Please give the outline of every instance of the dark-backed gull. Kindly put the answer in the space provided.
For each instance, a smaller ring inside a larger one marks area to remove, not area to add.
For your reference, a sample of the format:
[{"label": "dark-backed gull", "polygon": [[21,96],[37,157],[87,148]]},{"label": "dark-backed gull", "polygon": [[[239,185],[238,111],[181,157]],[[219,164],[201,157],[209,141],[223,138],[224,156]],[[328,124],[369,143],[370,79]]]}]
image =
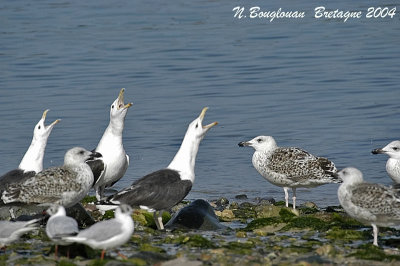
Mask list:
[{"label": "dark-backed gull", "polygon": [[400,140],[395,140],[397,141],[393,141],[384,147],[382,148],[375,149],[371,152],[374,154],[387,154],[389,157],[386,164],[386,170],[391,179],[396,183],[400,183]]},{"label": "dark-backed gull", "polygon": [[314,187],[329,183],[340,183],[340,180],[333,175],[337,170],[334,164],[326,158],[320,157],[316,157],[305,151],[295,147],[278,147],[273,137],[269,136],[259,136],[249,141],[240,142],[239,147],[248,146],[253,147],[255,151],[252,158],[252,162],[257,171],[268,181],[277,186],[283,187],[285,194],[286,207],[289,206],[288,188],[292,188],[293,194],[293,210],[296,206],[296,188],[303,187]]},{"label": "dark-backed gull", "polygon": [[101,258],[103,260],[106,249],[113,248],[117,247],[124,244],[129,241],[134,230],[134,223],[131,216],[132,208],[128,205],[123,204],[115,210],[115,218],[113,219],[100,221],[89,227],[79,232],[76,236],[65,237],[61,238],[65,241],[85,244],[89,246],[94,249],[102,249]]},{"label": "dark-backed gull", "polygon": [[154,212],[154,218],[157,228],[160,230],[164,229],[162,221],[162,211],[169,209],[184,199],[191,189],[194,182],[195,176],[194,170],[196,157],[200,143],[209,129],[218,124],[216,122],[203,126],[202,123],[206,112],[208,108],[204,107],[198,118],[191,122],[187,130],[181,145],[178,151],[173,159],[166,169],[159,170],[149,174],[135,181],[132,185],[109,197],[101,204],[122,204],[120,203],[128,204],[133,207],[138,207]]},{"label": "dark-backed gull", "polygon": [[373,230],[374,240],[373,244],[378,247],[378,226],[383,227],[397,226],[400,225],[400,200],[399,191],[400,190],[378,184],[368,183],[364,182],[362,173],[357,168],[349,167],[338,172],[337,174],[343,181],[338,190],[338,198],[342,206],[348,215],[361,222],[372,226]]},{"label": "dark-backed gull", "polygon": [[22,179],[33,176],[37,173],[43,170],[43,162],[44,154],[47,143],[48,138],[53,128],[60,120],[58,119],[53,122],[46,127],[45,122],[46,116],[49,110],[48,109],[43,112],[42,117],[36,125],[33,132],[33,136],[32,141],[28,149],[22,159],[17,169],[12,170],[0,177],[0,197],[2,192],[8,184],[15,182],[20,182]]},{"label": "dark-backed gull", "polygon": [[62,240],[62,237],[73,236],[77,235],[79,232],[78,224],[76,220],[71,217],[66,216],[66,211],[64,207],[59,205],[53,205],[46,211],[50,216],[47,222],[46,227],[46,233],[49,238],[55,243],[55,256],[57,259],[58,245],[68,245],[72,243]]},{"label": "dark-backed gull", "polygon": [[19,239],[21,235],[38,228],[38,224],[36,223],[40,220],[38,219],[32,219],[34,220],[26,221],[22,222],[22,221],[13,222],[9,221],[0,221],[0,247],[6,246],[7,245]]},{"label": "dark-backed gull", "polygon": [[96,148],[95,151],[101,153],[103,157],[103,161],[105,165],[105,171],[96,182],[94,186],[96,193],[96,197],[99,201],[104,195],[104,189],[111,186],[124,176],[129,164],[129,157],[126,153],[123,146],[122,135],[124,127],[124,123],[128,108],[132,106],[132,103],[124,104],[124,88],[122,88],[117,99],[112,104],[110,108],[110,122]]},{"label": "dark-backed gull", "polygon": [[4,203],[42,204],[55,204],[62,205],[66,207],[70,207],[81,200],[89,191],[93,184],[93,174],[90,168],[85,162],[93,157],[102,156],[98,153],[93,153],[80,147],[76,147],[67,151],[64,158],[64,165],[59,167],[53,167],[40,172],[34,176],[23,180],[19,183],[12,183],[5,189],[2,195],[2,199]]}]

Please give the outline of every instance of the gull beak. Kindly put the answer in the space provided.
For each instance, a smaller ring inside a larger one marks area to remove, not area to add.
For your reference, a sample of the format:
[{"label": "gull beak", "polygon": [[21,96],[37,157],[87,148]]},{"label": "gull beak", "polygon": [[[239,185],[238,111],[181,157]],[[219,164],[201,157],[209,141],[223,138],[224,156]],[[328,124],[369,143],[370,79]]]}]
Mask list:
[{"label": "gull beak", "polygon": [[381,148],[377,148],[379,149],[375,149],[370,152],[373,154],[383,154],[386,152]]},{"label": "gull beak", "polygon": [[125,88],[122,88],[120,91],[118,98],[118,104],[117,108],[119,109],[123,108],[126,109],[132,106],[133,104],[134,103],[129,103],[125,105],[124,102],[124,94]]},{"label": "gull beak", "polygon": [[243,147],[247,146],[251,146],[251,143],[246,141],[241,141],[243,142],[238,143],[238,146]]},{"label": "gull beak", "polygon": [[[207,107],[204,107],[201,112],[199,116],[199,118],[202,122],[205,116],[206,111],[210,108]],[[202,126],[204,130],[205,129],[209,129],[214,126],[218,124],[218,122],[215,122],[211,123],[207,125]]]},{"label": "gull beak", "polygon": [[[50,110],[51,109],[47,109],[43,112],[42,119],[44,121],[45,121],[47,114]],[[53,126],[61,121],[61,119],[58,119],[56,120],[52,123],[48,126],[52,126],[51,127]]]}]

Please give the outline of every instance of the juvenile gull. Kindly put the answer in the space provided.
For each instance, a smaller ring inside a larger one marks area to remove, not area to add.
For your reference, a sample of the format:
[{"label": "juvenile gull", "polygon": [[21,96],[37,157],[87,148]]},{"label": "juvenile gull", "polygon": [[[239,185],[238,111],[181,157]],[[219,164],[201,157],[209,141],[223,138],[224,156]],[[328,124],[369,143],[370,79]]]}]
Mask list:
[{"label": "juvenile gull", "polygon": [[7,245],[19,239],[21,235],[38,228],[36,223],[40,220],[38,219],[33,219],[33,220],[21,222],[21,221],[16,222],[6,221],[0,221],[0,247],[6,246]]},{"label": "juvenile gull", "polygon": [[68,245],[72,243],[62,240],[62,237],[73,236],[77,235],[79,232],[78,224],[76,220],[71,217],[66,216],[66,212],[64,207],[59,205],[53,205],[46,211],[50,216],[47,222],[46,227],[46,233],[49,238],[55,243],[55,257],[57,257],[58,245]]},{"label": "juvenile gull", "polygon": [[42,117],[36,125],[33,132],[33,136],[32,141],[28,149],[22,159],[17,169],[12,170],[0,177],[0,195],[7,185],[16,182],[20,182],[22,179],[33,176],[37,173],[43,170],[43,162],[44,154],[47,143],[48,138],[53,128],[60,120],[58,119],[54,121],[54,122],[47,126],[45,124],[45,120],[49,109],[48,109],[43,112]]},{"label": "juvenile gull", "polygon": [[374,154],[387,154],[389,157],[386,164],[386,170],[391,179],[396,183],[400,183],[400,140],[395,140],[397,141],[393,141],[387,145],[385,147],[376,149],[371,152]]},{"label": "juvenile gull", "polygon": [[[99,201],[104,195],[104,189],[111,186],[124,176],[129,164],[129,158],[124,149],[122,141],[122,135],[124,127],[124,123],[128,108],[132,106],[132,103],[124,104],[124,88],[122,88],[117,99],[112,104],[110,108],[110,122],[95,150],[97,152],[102,154],[105,166],[105,170],[104,172],[95,183],[94,188],[96,192],[96,197]],[[92,163],[88,162],[91,166]]]},{"label": "juvenile gull", "polygon": [[131,216],[132,208],[128,205],[123,204],[115,210],[115,218],[98,222],[88,228],[81,231],[75,236],[67,237],[63,237],[62,239],[69,242],[73,242],[85,244],[89,246],[94,249],[102,249],[101,258],[103,260],[106,249],[113,248],[117,247],[124,244],[129,241],[134,230],[134,224]]},{"label": "juvenile gull", "polygon": [[12,183],[5,189],[2,195],[3,202],[7,204],[17,202],[27,204],[58,204],[66,207],[70,207],[81,200],[89,191],[93,184],[93,174],[89,166],[84,162],[100,155],[97,153],[93,153],[80,147],[76,147],[67,151],[64,158],[64,165],[59,167],[55,167],[47,169],[39,173],[32,177],[25,179],[18,183]]},{"label": "juvenile gull", "polygon": [[169,209],[184,199],[191,189],[195,179],[194,167],[196,158],[200,143],[209,129],[218,124],[216,122],[203,126],[202,123],[208,107],[204,107],[198,118],[190,123],[187,130],[181,145],[178,151],[173,159],[166,169],[162,169],[147,175],[135,181],[132,185],[109,197],[101,204],[128,204],[134,208],[138,207],[153,212],[155,223],[159,230],[165,229],[162,222],[162,211]]},{"label": "juvenile gull", "polygon": [[338,198],[342,206],[348,215],[361,222],[372,226],[374,238],[373,244],[378,247],[378,227],[387,227],[400,225],[400,198],[398,189],[396,189],[378,184],[367,183],[363,181],[363,175],[357,168],[349,167],[338,172],[337,174],[343,181],[338,190]]},{"label": "juvenile gull", "polygon": [[316,157],[308,152],[295,147],[278,147],[273,137],[269,136],[259,136],[249,141],[240,142],[239,147],[250,146],[255,149],[252,159],[253,165],[260,174],[268,181],[277,186],[283,187],[285,194],[286,207],[289,206],[288,188],[292,188],[293,194],[293,210],[296,206],[296,188],[303,187],[314,187],[329,183],[339,183],[341,182],[334,174],[337,170],[334,163],[323,157]]}]

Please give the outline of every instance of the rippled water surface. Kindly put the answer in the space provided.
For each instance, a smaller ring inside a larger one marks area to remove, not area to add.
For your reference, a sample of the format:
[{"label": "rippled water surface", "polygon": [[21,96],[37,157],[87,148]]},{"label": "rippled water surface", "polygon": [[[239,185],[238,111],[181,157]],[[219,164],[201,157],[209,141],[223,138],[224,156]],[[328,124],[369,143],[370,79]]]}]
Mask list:
[{"label": "rippled water surface", "polygon": [[[5,172],[16,167],[30,143],[33,129],[45,109],[49,108],[48,121],[62,118],[49,139],[44,163],[46,167],[62,164],[64,152],[71,147],[79,145],[91,149],[95,147],[108,123],[109,107],[122,87],[126,88],[125,99],[134,103],[128,113],[124,134],[124,145],[132,161],[125,176],[116,186],[118,190],[145,174],[166,166],[177,151],[188,124],[196,117],[204,106],[210,106],[205,122],[219,121],[219,125],[211,129],[201,144],[196,163],[196,181],[187,199],[227,197],[232,198],[238,194],[246,194],[250,197],[271,197],[283,200],[283,190],[270,184],[256,172],[251,163],[252,149],[238,148],[237,143],[261,135],[273,135],[280,146],[298,146],[316,155],[328,157],[340,168],[351,165],[358,167],[369,181],[391,184],[385,172],[385,155],[373,156],[370,151],[399,138],[400,82],[400,13],[392,19],[355,19],[347,21],[314,19],[312,10],[321,3],[298,4],[291,1],[184,1],[180,0],[159,4],[148,1],[2,1],[0,9],[0,171]],[[275,20],[272,24],[266,20],[234,19],[232,9],[236,6],[256,6],[271,10],[281,8],[306,11],[306,18],[299,20]],[[298,201],[312,200],[321,206],[338,203],[336,195],[337,185],[326,185],[311,190],[298,189]],[[351,10],[366,10],[370,5],[362,1],[337,1],[329,7]]]}]

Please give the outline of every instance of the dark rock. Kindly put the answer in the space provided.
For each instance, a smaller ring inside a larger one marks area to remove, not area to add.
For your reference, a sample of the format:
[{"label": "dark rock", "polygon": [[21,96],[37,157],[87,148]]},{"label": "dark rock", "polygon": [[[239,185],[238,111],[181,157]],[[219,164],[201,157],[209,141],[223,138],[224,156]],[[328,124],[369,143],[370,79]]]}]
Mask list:
[{"label": "dark rock", "polygon": [[222,197],[218,199],[214,204],[216,205],[216,209],[220,211],[221,211],[226,208],[229,204],[229,200],[226,198]]},{"label": "dark rock", "polygon": [[189,205],[183,208],[171,218],[169,222],[165,226],[166,228],[173,229],[190,229],[209,230],[213,230],[224,229],[227,227],[220,223],[217,217],[214,212],[214,210],[208,202],[204,200],[195,200]]},{"label": "dark rock", "polygon": [[261,205],[267,205],[274,204],[276,203],[275,199],[271,197],[267,197],[261,198],[257,197],[259,198],[256,198],[256,202]]},{"label": "dark rock", "polygon": [[238,194],[240,195],[236,195],[235,198],[236,199],[240,200],[244,200],[248,199],[247,195],[245,194]]},{"label": "dark rock", "polygon": [[78,203],[73,206],[69,208],[66,209],[66,213],[68,217],[69,216],[75,219],[80,227],[86,227],[94,224],[95,222],[95,220],[93,218],[86,210],[82,205],[81,203]]}]

